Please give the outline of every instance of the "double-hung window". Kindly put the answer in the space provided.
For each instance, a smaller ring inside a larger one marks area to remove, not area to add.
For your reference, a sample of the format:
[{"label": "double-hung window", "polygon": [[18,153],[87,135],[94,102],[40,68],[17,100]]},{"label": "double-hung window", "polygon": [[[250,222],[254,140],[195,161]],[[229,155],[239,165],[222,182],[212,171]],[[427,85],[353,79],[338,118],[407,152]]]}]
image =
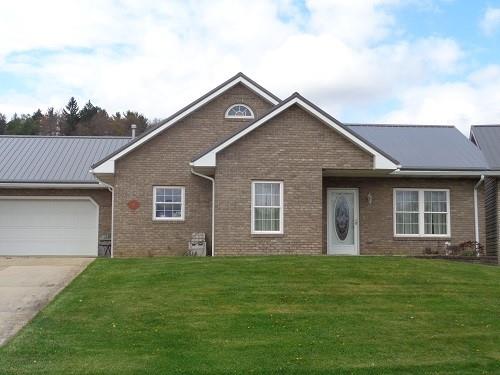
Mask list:
[{"label": "double-hung window", "polygon": [[153,220],[166,221],[175,221],[184,220],[185,202],[185,188],[176,186],[155,186],[153,190],[154,199],[153,206]]},{"label": "double-hung window", "polygon": [[257,234],[283,234],[283,181],[252,181],[252,233]]},{"label": "double-hung window", "polygon": [[450,203],[449,190],[441,189],[394,189],[394,235],[399,236],[450,237]]}]

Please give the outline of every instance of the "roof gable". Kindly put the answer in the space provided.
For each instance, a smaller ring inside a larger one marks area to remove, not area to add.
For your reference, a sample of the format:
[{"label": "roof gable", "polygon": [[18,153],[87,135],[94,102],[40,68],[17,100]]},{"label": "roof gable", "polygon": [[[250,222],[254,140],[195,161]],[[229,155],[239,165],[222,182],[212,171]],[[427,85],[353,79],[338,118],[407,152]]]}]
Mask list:
[{"label": "roof gable", "polygon": [[92,172],[105,174],[114,173],[114,169],[115,161],[124,156],[141,145],[147,142],[152,138],[161,133],[176,123],[236,85],[243,84],[269,102],[274,105],[278,104],[281,100],[270,92],[240,72],[233,77],[223,83],[161,122],[159,125],[145,133],[124,147],[116,151],[92,166]]},{"label": "roof gable", "polygon": [[293,105],[297,105],[321,121],[370,154],[374,156],[374,169],[385,169],[394,170],[398,167],[399,162],[349,129],[337,120],[303,97],[299,93],[295,93],[258,119],[252,122],[242,129],[230,137],[205,152],[192,161],[191,165],[195,167],[216,167],[216,154],[246,135],[264,124]]}]

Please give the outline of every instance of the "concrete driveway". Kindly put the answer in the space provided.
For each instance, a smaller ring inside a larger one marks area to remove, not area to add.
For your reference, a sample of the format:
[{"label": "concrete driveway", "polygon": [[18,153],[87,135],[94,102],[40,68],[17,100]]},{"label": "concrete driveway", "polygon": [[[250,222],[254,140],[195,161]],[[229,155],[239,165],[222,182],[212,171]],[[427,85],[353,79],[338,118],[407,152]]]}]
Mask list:
[{"label": "concrete driveway", "polygon": [[48,257],[44,258],[30,257],[0,257],[0,346],[16,333],[36,315],[38,311],[48,303],[94,260],[93,258],[58,258]]}]

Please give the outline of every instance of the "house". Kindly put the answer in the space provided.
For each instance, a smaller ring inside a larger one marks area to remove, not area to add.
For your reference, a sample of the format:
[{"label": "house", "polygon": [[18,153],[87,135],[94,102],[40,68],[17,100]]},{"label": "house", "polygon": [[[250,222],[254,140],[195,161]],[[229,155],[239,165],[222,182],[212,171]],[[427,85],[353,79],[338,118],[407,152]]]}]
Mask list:
[{"label": "house", "polygon": [[95,137],[0,137],[0,254],[97,255],[97,236],[112,233],[112,255],[116,257],[182,255],[193,232],[205,232],[211,255],[316,254],[395,254],[418,255],[428,252],[443,252],[446,246],[476,239],[484,242],[485,236],[482,175],[490,168],[481,150],[454,127],[365,124],[343,124],[298,93],[282,100],[240,72],[135,139]]},{"label": "house", "polygon": [[499,197],[500,191],[498,188],[498,181],[500,173],[500,125],[475,125],[471,127],[470,140],[480,148],[489,165],[489,171],[484,181],[485,187],[485,242],[486,252],[490,255],[498,255],[500,243],[499,236],[499,224],[498,220],[500,207],[499,204],[500,200]]}]

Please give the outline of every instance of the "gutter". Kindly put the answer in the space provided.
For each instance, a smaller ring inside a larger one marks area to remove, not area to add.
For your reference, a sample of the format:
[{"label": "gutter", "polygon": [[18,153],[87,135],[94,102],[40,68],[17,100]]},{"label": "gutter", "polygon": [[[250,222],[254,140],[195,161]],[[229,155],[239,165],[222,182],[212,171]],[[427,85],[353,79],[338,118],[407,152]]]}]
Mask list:
[{"label": "gutter", "polygon": [[474,188],[474,211],[475,231],[475,240],[478,244],[479,242],[480,237],[479,230],[479,218],[478,197],[478,189],[480,185],[484,182],[485,176],[483,175],[482,174],[479,180],[475,185]]},{"label": "gutter", "polygon": [[216,256],[215,255],[215,179],[213,178],[194,171],[193,167],[192,166],[190,170],[192,174],[211,181],[212,187],[212,202],[211,223],[211,245],[212,257]]},{"label": "gutter", "polygon": [[36,182],[32,183],[24,182],[7,182],[5,183],[0,183],[0,188],[21,188],[52,189],[102,189],[103,187],[98,184],[94,183],[44,183]]},{"label": "gutter", "polygon": [[94,175],[94,177],[100,182],[98,183],[102,185],[105,187],[110,191],[112,195],[111,210],[111,246],[110,257],[114,259],[114,187],[100,180]]}]

